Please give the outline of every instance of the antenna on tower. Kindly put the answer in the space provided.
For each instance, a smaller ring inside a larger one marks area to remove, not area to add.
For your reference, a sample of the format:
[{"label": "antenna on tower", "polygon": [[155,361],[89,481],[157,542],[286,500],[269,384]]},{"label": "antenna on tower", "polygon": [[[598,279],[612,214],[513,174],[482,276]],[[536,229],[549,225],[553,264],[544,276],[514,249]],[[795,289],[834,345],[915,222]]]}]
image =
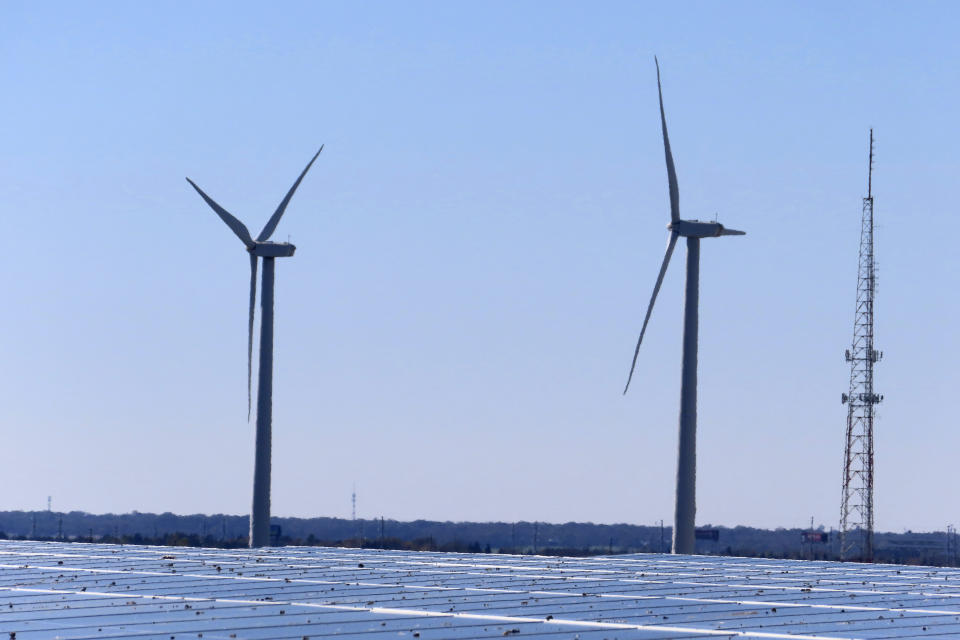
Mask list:
[{"label": "antenna on tower", "polygon": [[874,217],[872,191],[872,176],[874,141],[871,128],[868,182],[868,196],[863,199],[859,253],[856,307],[852,346],[846,353],[846,359],[850,364],[849,392],[842,395],[842,402],[848,405],[840,528],[840,558],[872,561],[874,530],[873,507],[874,461],[873,426],[876,405],[884,399],[874,391],[874,366],[884,354],[874,348],[874,299],[876,288],[874,245]]},{"label": "antenna on tower", "polygon": [[352,521],[356,522],[356,487],[354,482],[352,493]]}]

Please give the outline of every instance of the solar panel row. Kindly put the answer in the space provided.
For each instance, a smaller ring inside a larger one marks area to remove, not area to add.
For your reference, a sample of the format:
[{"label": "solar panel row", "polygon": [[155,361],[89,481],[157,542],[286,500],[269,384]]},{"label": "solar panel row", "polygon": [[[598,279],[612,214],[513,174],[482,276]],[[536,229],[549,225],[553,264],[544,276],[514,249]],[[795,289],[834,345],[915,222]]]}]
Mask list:
[{"label": "solar panel row", "polygon": [[2,541],[0,545],[0,632],[18,640],[34,638],[320,638],[333,635],[374,637],[451,638],[533,637],[538,638],[695,638],[699,637],[848,638],[960,637],[960,569],[691,556],[647,555],[577,558],[384,551],[335,548],[277,548],[233,550]]}]

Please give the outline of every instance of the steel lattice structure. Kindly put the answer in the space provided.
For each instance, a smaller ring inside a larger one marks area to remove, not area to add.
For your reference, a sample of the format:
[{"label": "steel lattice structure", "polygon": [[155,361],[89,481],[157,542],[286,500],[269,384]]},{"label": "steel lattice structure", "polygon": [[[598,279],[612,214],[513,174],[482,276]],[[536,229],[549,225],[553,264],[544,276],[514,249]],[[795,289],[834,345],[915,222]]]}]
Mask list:
[{"label": "steel lattice structure", "polygon": [[840,559],[871,561],[873,554],[873,511],[874,455],[873,426],[876,405],[884,398],[874,390],[874,366],[883,355],[874,348],[874,300],[876,289],[876,275],[874,249],[874,218],[872,193],[873,133],[871,128],[868,181],[868,196],[863,199],[860,241],[856,307],[852,348],[845,353],[850,366],[849,392],[841,397],[848,408],[847,417],[840,529]]}]

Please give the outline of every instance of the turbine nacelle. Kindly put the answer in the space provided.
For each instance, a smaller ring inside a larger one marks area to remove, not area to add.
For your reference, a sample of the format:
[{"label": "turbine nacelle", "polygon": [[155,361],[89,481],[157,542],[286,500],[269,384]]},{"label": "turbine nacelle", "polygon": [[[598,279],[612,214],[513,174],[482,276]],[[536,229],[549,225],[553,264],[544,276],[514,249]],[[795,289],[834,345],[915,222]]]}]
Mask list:
[{"label": "turbine nacelle", "polygon": [[293,256],[296,248],[293,244],[289,243],[267,242],[256,242],[253,246],[248,249],[251,255],[265,258],[269,257],[273,258],[278,257],[289,257]]},{"label": "turbine nacelle", "polygon": [[745,235],[745,232],[726,228],[721,224],[717,222],[692,220],[677,220],[667,225],[667,228],[680,236],[700,238],[717,237],[727,235]]}]

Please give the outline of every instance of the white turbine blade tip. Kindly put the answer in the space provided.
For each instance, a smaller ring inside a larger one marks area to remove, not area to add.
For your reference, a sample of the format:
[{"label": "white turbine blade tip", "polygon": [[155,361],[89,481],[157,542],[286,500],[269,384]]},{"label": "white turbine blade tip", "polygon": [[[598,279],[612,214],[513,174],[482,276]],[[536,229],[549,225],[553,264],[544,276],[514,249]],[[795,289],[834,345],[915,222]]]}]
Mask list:
[{"label": "white turbine blade tip", "polygon": [[639,352],[645,332],[649,322],[654,304],[663,281],[665,274],[667,268],[679,235],[675,232],[671,232],[662,264],[652,293],[643,324],[636,346],[628,378],[623,393],[625,395],[629,388],[635,369]]}]

